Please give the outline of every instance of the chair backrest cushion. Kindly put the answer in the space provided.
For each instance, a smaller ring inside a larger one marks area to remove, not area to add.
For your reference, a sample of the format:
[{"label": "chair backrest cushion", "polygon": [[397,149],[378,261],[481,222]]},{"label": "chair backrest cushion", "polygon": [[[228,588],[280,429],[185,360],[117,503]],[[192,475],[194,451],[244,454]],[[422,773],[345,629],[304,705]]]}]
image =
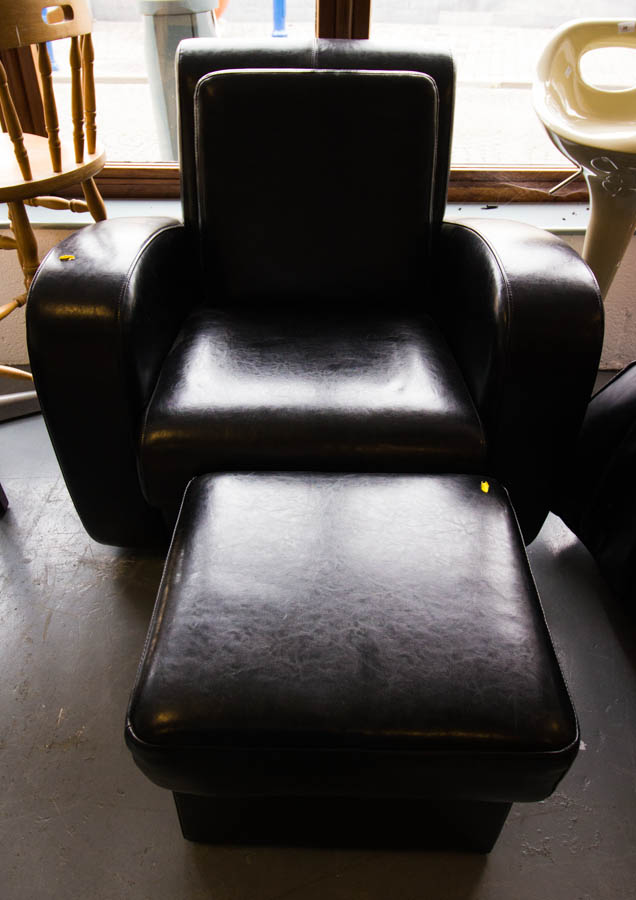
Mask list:
[{"label": "chair backrest cushion", "polygon": [[[199,227],[199,215],[194,116],[194,98],[198,83],[206,75],[216,71],[248,68],[365,70],[422,72],[430,76],[436,84],[438,99],[437,139],[434,173],[432,208],[432,239],[434,244],[439,234],[446,205],[454,109],[455,75],[454,62],[449,52],[415,41],[390,42],[371,40],[324,39],[302,40],[295,39],[229,40],[195,38],[182,41],[177,53],[179,124],[179,148],[184,225],[195,240]],[[376,185],[383,176],[385,168],[381,163],[374,171]],[[273,123],[269,122],[261,143],[272,135]]]},{"label": "chair backrest cushion", "polygon": [[429,267],[434,175],[436,157],[438,96],[434,80],[424,73],[373,71],[241,69],[211,73],[200,80],[195,93],[195,135],[199,241],[203,271],[214,286],[214,296],[227,302],[365,302],[420,299]]}]

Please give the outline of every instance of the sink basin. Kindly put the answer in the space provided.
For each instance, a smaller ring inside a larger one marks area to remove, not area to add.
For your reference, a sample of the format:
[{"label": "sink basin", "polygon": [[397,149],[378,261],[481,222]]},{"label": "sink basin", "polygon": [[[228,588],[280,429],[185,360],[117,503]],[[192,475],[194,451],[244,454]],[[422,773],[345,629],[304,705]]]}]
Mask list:
[{"label": "sink basin", "polygon": [[601,48],[636,48],[636,20],[616,19],[588,19],[566,23],[555,32],[539,59],[533,89],[533,101],[536,112],[557,148],[582,170],[590,191],[591,215],[582,254],[595,273],[604,298],[607,293],[636,227],[636,85],[617,89],[590,84],[583,78],[580,59],[588,52]]}]

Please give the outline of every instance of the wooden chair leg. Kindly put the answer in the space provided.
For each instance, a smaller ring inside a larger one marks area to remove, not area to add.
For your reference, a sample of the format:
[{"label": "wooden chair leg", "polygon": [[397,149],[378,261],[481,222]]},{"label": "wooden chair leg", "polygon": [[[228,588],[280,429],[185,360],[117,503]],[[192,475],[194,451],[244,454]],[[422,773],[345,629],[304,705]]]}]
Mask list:
[{"label": "wooden chair leg", "polygon": [[93,178],[91,178],[82,183],[82,188],[90,213],[95,221],[101,221],[107,218],[106,208],[104,202]]},{"label": "wooden chair leg", "polygon": [[17,243],[17,249],[24,276],[25,284],[27,291],[39,265],[37,242],[22,201],[13,201],[8,203],[9,216],[14,236]]}]

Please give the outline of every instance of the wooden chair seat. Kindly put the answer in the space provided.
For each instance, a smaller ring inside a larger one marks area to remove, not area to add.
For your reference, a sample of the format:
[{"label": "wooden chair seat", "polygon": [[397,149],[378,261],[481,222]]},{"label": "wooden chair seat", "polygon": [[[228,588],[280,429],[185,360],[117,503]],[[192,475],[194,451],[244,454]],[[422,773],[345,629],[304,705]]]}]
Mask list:
[{"label": "wooden chair seat", "polygon": [[62,142],[62,171],[58,173],[52,172],[47,137],[24,133],[23,138],[30,162],[33,178],[29,181],[23,181],[18,163],[14,156],[12,143],[7,134],[0,133],[0,202],[32,199],[46,193],[60,191],[74,187],[99,173],[105,164],[105,150],[98,146],[93,154],[86,153],[83,161],[78,164],[75,160],[74,146]]}]

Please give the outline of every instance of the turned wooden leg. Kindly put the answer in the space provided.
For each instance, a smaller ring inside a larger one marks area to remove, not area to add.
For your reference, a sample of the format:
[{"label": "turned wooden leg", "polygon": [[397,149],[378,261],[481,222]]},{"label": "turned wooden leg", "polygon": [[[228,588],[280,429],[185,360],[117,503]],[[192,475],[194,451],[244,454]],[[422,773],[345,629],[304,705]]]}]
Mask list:
[{"label": "turned wooden leg", "polygon": [[27,291],[39,265],[37,242],[22,201],[13,201],[8,203],[9,216],[13,232],[17,245],[17,251],[24,274],[24,280]]},{"label": "turned wooden leg", "polygon": [[82,183],[82,189],[90,212],[95,222],[107,219],[106,209],[102,198],[93,178],[91,178]]}]

